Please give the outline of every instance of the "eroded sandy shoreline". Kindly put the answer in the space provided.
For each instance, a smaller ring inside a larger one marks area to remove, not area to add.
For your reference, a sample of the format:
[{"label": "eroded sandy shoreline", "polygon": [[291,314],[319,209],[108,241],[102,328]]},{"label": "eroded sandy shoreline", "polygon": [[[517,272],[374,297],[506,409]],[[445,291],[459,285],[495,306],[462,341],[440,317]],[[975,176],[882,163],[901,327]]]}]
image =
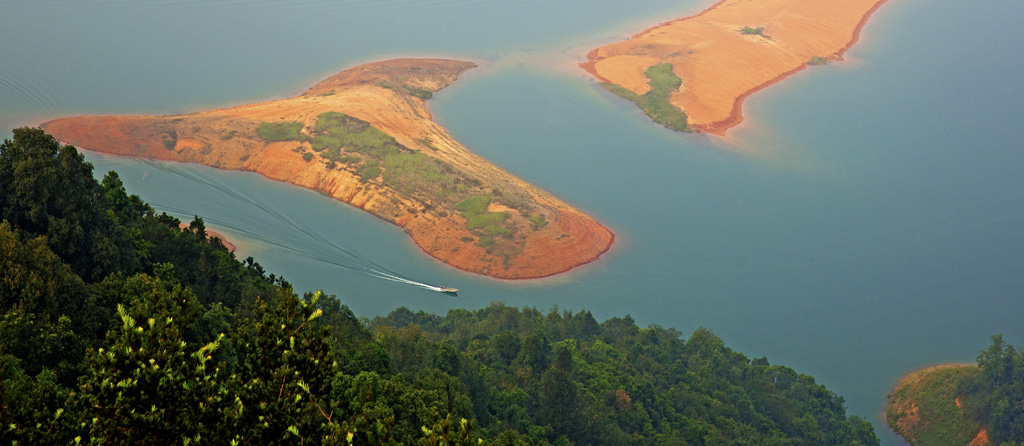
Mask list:
[{"label": "eroded sandy shoreline", "polygon": [[625,40],[591,50],[581,67],[600,81],[618,85],[639,95],[648,91],[650,79],[643,73],[649,67],[664,63],[672,63],[673,72],[683,83],[668,102],[685,112],[691,127],[704,132],[720,135],[742,121],[742,103],[749,96],[810,66],[810,62],[839,61],[845,52],[855,44],[868,20],[887,0],[840,0],[833,2],[819,2],[811,0],[722,0],[697,14],[656,25]]},{"label": "eroded sandy shoreline", "polygon": [[[60,140],[90,150],[117,155],[199,163],[223,169],[252,171],[273,179],[320,191],[401,227],[424,252],[458,269],[504,279],[524,279],[551,276],[598,259],[614,243],[614,235],[598,222],[552,195],[517,178],[464,148],[433,121],[424,101],[476,65],[468,62],[434,59],[399,59],[361,65],[335,74],[296,97],[173,116],[86,116],[56,119],[40,126]],[[381,134],[367,139],[377,141],[364,147],[339,145],[328,149],[321,143],[339,137],[332,132],[366,132],[368,127]],[[501,206],[501,212],[459,210],[456,204],[473,197]],[[260,132],[261,127],[295,125],[299,130],[279,139]],[[323,122],[335,122],[330,129]]]}]

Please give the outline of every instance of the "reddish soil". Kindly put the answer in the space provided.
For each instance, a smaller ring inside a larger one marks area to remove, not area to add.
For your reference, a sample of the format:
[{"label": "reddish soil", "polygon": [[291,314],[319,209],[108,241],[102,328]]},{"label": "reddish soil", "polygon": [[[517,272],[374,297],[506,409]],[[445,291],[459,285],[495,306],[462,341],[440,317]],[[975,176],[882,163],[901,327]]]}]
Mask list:
[{"label": "reddish soil", "polygon": [[[667,62],[673,64],[673,71],[683,82],[670,99],[671,104],[687,113],[690,126],[704,132],[721,135],[742,121],[742,103],[747,97],[808,67],[808,62],[815,56],[837,62],[857,40],[868,19],[886,0],[840,0],[825,2],[814,0],[722,0],[698,14],[658,25],[633,36],[627,40],[592,50],[581,67],[599,80],[617,84],[641,95],[650,88],[644,71],[651,66]],[[759,34],[742,32],[746,29],[762,28]]]},{"label": "reddish soil", "polygon": [[[257,172],[269,178],[316,190],[358,207],[403,228],[425,252],[457,268],[504,279],[527,279],[554,275],[598,259],[614,243],[614,235],[595,220],[549,194],[504,171],[466,149],[432,121],[424,100],[409,93],[413,89],[433,91],[446,87],[474,65],[468,62],[428,59],[400,59],[362,65],[337,73],[293,98],[174,116],[89,116],[65,118],[44,123],[40,126],[58,139],[84,149],[117,155],[199,163],[219,168]],[[452,207],[455,198],[439,196],[421,188],[397,188],[379,177],[362,182],[356,167],[332,167],[312,151],[310,143],[297,141],[265,142],[255,131],[264,122],[298,121],[311,130],[322,112],[336,111],[361,119],[391,136],[404,147],[443,162],[470,187],[465,195],[493,194],[510,218],[502,226],[512,233],[483,248],[483,233],[466,229],[466,220]],[[547,225],[536,225],[528,217],[542,217]],[[312,152],[311,162],[302,158]]]}]

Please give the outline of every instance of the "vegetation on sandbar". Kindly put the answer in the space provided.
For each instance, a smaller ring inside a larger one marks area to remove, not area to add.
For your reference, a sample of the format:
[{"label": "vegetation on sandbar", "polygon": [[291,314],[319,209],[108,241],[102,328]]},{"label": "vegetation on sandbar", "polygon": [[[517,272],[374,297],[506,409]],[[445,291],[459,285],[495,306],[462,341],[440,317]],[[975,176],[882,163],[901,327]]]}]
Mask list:
[{"label": "vegetation on sandbar", "polygon": [[650,80],[650,89],[641,96],[619,85],[611,83],[602,83],[601,85],[613,93],[637,104],[646,115],[656,122],[672,130],[684,132],[696,132],[687,124],[687,115],[669,102],[672,93],[678,90],[682,80],[673,73],[672,63],[665,63],[649,67],[644,73]]},{"label": "vegetation on sandbar", "polygon": [[262,140],[273,142],[280,141],[303,140],[301,133],[303,126],[300,122],[281,122],[277,123],[271,122],[263,122],[257,129],[257,134]]},{"label": "vegetation on sandbar", "polygon": [[745,35],[763,35],[764,27],[755,27],[745,26],[739,31]]},{"label": "vegetation on sandbar", "polygon": [[819,56],[812,56],[809,61],[808,64],[813,66],[820,65],[824,65],[828,63],[829,59],[825,57]]}]

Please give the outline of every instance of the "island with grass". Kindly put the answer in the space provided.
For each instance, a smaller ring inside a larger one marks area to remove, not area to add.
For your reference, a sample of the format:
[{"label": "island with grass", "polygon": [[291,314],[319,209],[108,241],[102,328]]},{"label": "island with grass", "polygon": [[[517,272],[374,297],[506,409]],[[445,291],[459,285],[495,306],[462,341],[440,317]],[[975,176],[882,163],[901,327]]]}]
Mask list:
[{"label": "island with grass", "polygon": [[946,364],[928,367],[911,373],[900,380],[890,395],[885,418],[891,428],[911,444],[917,446],[960,446],[1013,445],[1024,444],[1024,352],[1005,342],[1002,335],[994,335],[990,346],[978,355],[977,364]]},{"label": "island with grass", "polygon": [[425,102],[436,92],[452,83],[474,63],[433,59],[399,59],[361,65],[335,74],[296,97],[173,116],[77,116],[45,122],[40,126],[58,139],[84,149],[116,155],[196,163],[223,169],[252,171],[273,179],[316,190],[366,211],[402,228],[424,252],[456,268],[502,279],[538,278],[561,273],[598,259],[614,243],[614,235],[594,219],[544,191],[516,177],[469,151],[433,121]]},{"label": "island with grass", "polygon": [[840,60],[848,48],[855,44],[866,21],[886,0],[840,0],[825,2],[814,0],[723,0],[698,14],[657,25],[626,40],[591,50],[581,67],[602,83],[610,91],[637,104],[651,119],[673,130],[685,132],[704,132],[721,135],[742,121],[741,107],[744,100],[752,94],[805,68]]}]

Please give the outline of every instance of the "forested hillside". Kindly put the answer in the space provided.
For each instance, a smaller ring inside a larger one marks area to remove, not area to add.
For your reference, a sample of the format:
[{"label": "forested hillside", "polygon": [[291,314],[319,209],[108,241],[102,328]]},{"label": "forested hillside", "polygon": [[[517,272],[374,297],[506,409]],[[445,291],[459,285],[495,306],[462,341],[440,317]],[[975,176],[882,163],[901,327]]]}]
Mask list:
[{"label": "forested hillside", "polygon": [[0,444],[390,444],[715,445],[740,444],[807,445],[878,445],[870,423],[846,415],[842,398],[794,370],[734,352],[712,333],[700,328],[687,339],[675,330],[654,326],[642,329],[628,316],[597,322],[588,311],[520,309],[496,303],[479,310],[451,310],[445,317],[402,309],[372,320],[357,318],[336,296],[313,291],[298,295],[285,280],[265,271],[251,257],[240,262],[216,239],[210,239],[199,217],[183,231],[177,219],[161,213],[126,192],[115,172],[96,182],[90,165],[72,146],[63,146],[40,130],[22,128],[0,146]]}]

